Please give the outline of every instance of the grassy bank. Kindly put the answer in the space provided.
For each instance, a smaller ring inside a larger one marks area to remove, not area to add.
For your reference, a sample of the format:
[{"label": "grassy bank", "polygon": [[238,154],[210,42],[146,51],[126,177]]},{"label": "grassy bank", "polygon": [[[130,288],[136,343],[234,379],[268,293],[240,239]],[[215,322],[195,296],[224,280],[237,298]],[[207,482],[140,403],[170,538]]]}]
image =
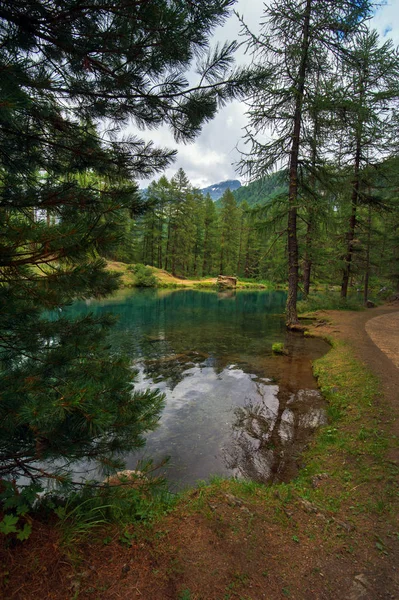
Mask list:
[{"label": "grassy bank", "polygon": [[[176,277],[164,270],[142,265],[129,265],[124,263],[113,261],[107,261],[107,269],[120,275],[122,287],[130,288],[135,287],[155,287],[160,288],[183,289],[189,288],[207,290],[217,290],[217,277],[207,277],[196,279],[189,279]],[[237,290],[254,289],[262,290],[269,289],[284,289],[284,286],[276,286],[268,281],[254,281],[243,279],[238,279],[237,284]],[[135,267],[139,267],[139,272],[138,274]]]},{"label": "grassy bank", "polygon": [[398,544],[398,488],[397,484],[398,466],[386,459],[386,451],[394,441],[381,425],[390,419],[381,401],[379,381],[354,358],[350,347],[333,339],[331,350],[313,366],[321,389],[328,403],[329,424],[320,429],[300,458],[302,467],[297,478],[290,483],[269,485],[216,478],[176,497],[126,491],[125,504],[119,502],[119,515],[93,512],[93,525],[80,527],[77,512],[60,514],[57,522],[36,520],[31,537],[16,549],[3,547],[3,590],[6,595],[20,587],[20,598],[31,598],[44,584],[52,586],[52,598],[130,598],[135,595],[156,600],[171,598],[183,600],[225,600],[293,597],[297,599],[345,597],[356,574],[384,568]]}]

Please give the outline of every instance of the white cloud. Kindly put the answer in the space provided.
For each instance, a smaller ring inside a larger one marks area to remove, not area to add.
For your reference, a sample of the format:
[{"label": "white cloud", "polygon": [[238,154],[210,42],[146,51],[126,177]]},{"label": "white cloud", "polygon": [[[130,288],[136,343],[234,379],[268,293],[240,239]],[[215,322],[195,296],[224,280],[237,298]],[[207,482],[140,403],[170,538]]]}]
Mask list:
[{"label": "white cloud", "polygon": [[399,29],[398,24],[399,4],[399,0],[388,0],[388,2],[382,6],[378,7],[370,23],[371,27],[376,29],[384,41],[389,38],[391,38],[396,46],[399,44]]}]

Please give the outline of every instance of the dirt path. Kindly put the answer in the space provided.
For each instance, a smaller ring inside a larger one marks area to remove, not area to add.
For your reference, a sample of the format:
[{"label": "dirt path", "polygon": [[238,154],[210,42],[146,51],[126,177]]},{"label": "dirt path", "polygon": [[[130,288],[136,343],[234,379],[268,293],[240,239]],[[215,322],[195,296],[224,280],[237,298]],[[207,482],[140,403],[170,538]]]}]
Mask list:
[{"label": "dirt path", "polygon": [[366,324],[366,331],[372,340],[391,360],[399,370],[399,312],[395,312],[372,318]]},{"label": "dirt path", "polygon": [[[339,311],[330,311],[326,313],[332,321],[332,327],[326,327],[326,333],[330,332],[340,338],[350,343],[357,358],[364,362],[380,380],[382,384],[384,399],[391,406],[392,421],[389,425],[394,435],[399,435],[399,307],[397,303],[358,313]],[[390,452],[395,454],[389,458],[399,461],[399,450],[394,449]]]},{"label": "dirt path", "polygon": [[360,360],[364,361],[377,376],[381,378],[385,391],[389,396],[388,400],[394,402],[399,411],[398,395],[399,389],[399,308],[397,304],[392,306],[386,306],[359,313],[339,311],[328,311],[327,314],[332,320],[331,332],[351,344],[356,355]]}]

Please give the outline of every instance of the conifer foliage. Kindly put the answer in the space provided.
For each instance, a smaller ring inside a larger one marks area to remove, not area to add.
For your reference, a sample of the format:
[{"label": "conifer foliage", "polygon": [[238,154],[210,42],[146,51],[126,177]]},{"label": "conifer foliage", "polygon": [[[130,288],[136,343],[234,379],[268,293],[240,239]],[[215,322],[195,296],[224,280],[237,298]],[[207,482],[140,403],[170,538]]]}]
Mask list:
[{"label": "conifer foliage", "polygon": [[[336,62],[344,61],[348,52],[348,42],[363,25],[370,13],[371,3],[367,0],[337,0],[333,2],[322,0],[273,0],[265,6],[261,31],[258,37],[251,33],[243,23],[243,31],[256,64],[262,63],[269,71],[269,76],[249,102],[249,124],[245,138],[250,150],[242,158],[241,170],[255,178],[266,175],[276,168],[276,163],[289,171],[287,207],[288,295],[286,309],[287,327],[296,327],[298,323],[296,304],[299,278],[298,209],[301,189],[300,174],[301,167],[316,165],[309,134],[314,128],[315,109],[320,99],[320,76],[334,71]],[[324,90],[329,85],[326,77]],[[267,135],[271,129],[273,135]]]},{"label": "conifer foliage", "polygon": [[[89,4],[67,0],[3,0],[0,7],[0,81],[2,101],[0,105],[0,362],[0,478],[25,476],[34,481],[49,476],[65,483],[70,464],[81,459],[100,459],[103,465],[118,467],[117,455],[143,444],[143,433],[155,426],[162,402],[160,394],[132,392],[133,376],[126,359],[112,354],[105,341],[110,319],[89,316],[73,321],[64,317],[64,307],[75,299],[104,296],[117,287],[117,279],[105,270],[103,257],[117,245],[124,230],[126,215],[139,213],[142,205],[133,179],[158,173],[172,161],[175,152],[155,147],[134,136],[122,136],[121,129],[129,121],[140,128],[153,128],[166,123],[177,140],[190,140],[227,100],[249,92],[256,77],[232,68],[233,42],[208,52],[208,34],[227,17],[232,0],[199,0],[190,3],[177,0],[121,0],[117,2],[94,0]],[[189,85],[183,73],[193,60],[197,61],[198,85]]]}]

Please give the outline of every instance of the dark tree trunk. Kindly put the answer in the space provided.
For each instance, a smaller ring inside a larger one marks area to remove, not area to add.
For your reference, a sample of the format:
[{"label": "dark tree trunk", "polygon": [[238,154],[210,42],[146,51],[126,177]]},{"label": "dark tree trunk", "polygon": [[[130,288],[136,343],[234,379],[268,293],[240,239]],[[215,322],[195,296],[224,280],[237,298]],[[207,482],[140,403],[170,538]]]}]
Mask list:
[{"label": "dark tree trunk", "polygon": [[[303,284],[305,298],[309,295],[311,275],[312,265],[313,245],[314,211],[312,197],[308,210],[308,215],[307,228],[305,240],[305,251],[303,265]],[[319,131],[318,109],[315,109],[313,116],[313,138],[311,142],[312,146],[312,151],[310,185],[310,195],[316,196],[316,172],[317,150]],[[317,94],[319,91],[319,78],[320,72],[317,73],[316,92]]]},{"label": "dark tree trunk", "polygon": [[171,264],[172,262],[171,269],[172,275],[175,276],[176,274],[176,233],[177,232],[173,231],[173,240],[172,251],[172,255]]},{"label": "dark tree trunk", "polygon": [[351,267],[353,252],[353,243],[355,236],[355,231],[357,223],[357,209],[360,187],[360,160],[361,152],[360,137],[358,137],[355,157],[354,176],[351,200],[351,214],[349,222],[349,228],[347,234],[347,250],[344,259],[343,277],[341,287],[341,298],[347,298],[348,288],[351,272]]},{"label": "dark tree trunk", "polygon": [[162,249],[163,241],[163,216],[164,212],[162,207],[160,212],[159,219],[159,225],[158,230],[159,228],[158,245],[158,250],[157,254],[158,268],[162,269],[163,259]]},{"label": "dark tree trunk", "polygon": [[197,271],[199,252],[198,245],[196,242],[194,253],[194,261],[193,268],[194,274],[197,278],[198,274]]},{"label": "dark tree trunk", "polygon": [[301,61],[298,76],[297,94],[295,106],[293,136],[290,157],[289,180],[289,199],[288,222],[287,232],[288,236],[288,293],[286,307],[286,324],[288,328],[294,327],[299,323],[297,313],[297,298],[299,273],[298,264],[297,216],[298,167],[298,159],[299,155],[302,109],[308,56],[309,36],[311,8],[311,0],[307,0],[303,31],[301,54]]},{"label": "dark tree trunk", "polygon": [[224,235],[222,235],[221,245],[220,264],[220,273],[218,274],[222,275],[223,273],[224,254]]},{"label": "dark tree trunk", "polygon": [[311,214],[307,226],[306,236],[305,243],[305,252],[303,264],[303,282],[304,294],[306,298],[309,294],[312,263],[311,255],[312,253],[312,243],[313,229],[312,216]]},{"label": "dark tree trunk", "polygon": [[250,257],[249,248],[247,248],[245,259],[245,266],[244,273],[246,278],[249,278],[250,276],[250,267],[249,265],[250,261]]},{"label": "dark tree trunk", "polygon": [[155,213],[153,213],[152,223],[151,236],[151,266],[155,266],[155,258],[154,254],[155,250]]},{"label": "dark tree trunk", "polygon": [[238,253],[237,270],[237,275],[240,275],[241,271],[242,251],[243,242],[244,228],[245,217],[243,213],[242,215],[240,227],[239,249]]},{"label": "dark tree trunk", "polygon": [[367,223],[368,227],[367,237],[366,258],[365,276],[364,283],[364,304],[366,305],[368,300],[369,290],[369,284],[370,262],[370,257],[371,235],[371,205],[368,208],[368,219]]},{"label": "dark tree trunk", "polygon": [[205,221],[205,225],[204,244],[204,252],[202,270],[202,275],[208,275],[208,249],[209,239],[208,241],[209,235],[209,227],[207,221]]},{"label": "dark tree trunk", "polygon": [[171,227],[170,222],[169,220],[168,227],[167,236],[167,240],[165,254],[165,267],[164,267],[167,272],[168,269],[168,264],[170,248],[170,241]]}]

